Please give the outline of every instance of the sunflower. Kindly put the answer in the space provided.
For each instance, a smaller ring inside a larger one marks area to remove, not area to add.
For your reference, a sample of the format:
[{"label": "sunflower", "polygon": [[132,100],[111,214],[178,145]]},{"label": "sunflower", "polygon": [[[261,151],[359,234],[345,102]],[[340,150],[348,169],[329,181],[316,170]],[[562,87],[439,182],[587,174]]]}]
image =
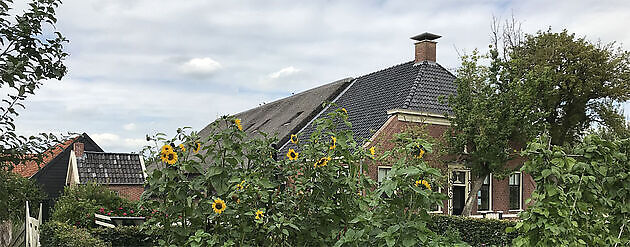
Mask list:
[{"label": "sunflower", "polygon": [[221,199],[215,199],[213,203],[212,202],[212,207],[215,213],[220,214],[224,211],[225,211],[226,207],[226,206],[225,202]]},{"label": "sunflower", "polygon": [[332,136],[331,135],[332,143],[330,147],[331,151],[333,149],[335,149],[336,145],[336,139],[337,141],[336,137]]},{"label": "sunflower", "polygon": [[241,120],[237,118],[237,119],[234,120],[234,122],[236,125],[238,129],[242,131],[243,129],[241,122]]},{"label": "sunflower", "polygon": [[162,161],[163,161],[168,164],[172,165],[176,163],[178,159],[178,154],[172,151],[167,153],[162,153]]},{"label": "sunflower", "polygon": [[416,146],[412,148],[412,154],[418,158],[422,158],[425,153],[425,151],[422,145],[416,144]]},{"label": "sunflower", "polygon": [[163,145],[161,149],[161,153],[165,153],[172,152],[173,150],[172,146],[171,146],[167,144],[165,145]]},{"label": "sunflower", "polygon": [[375,147],[374,146],[370,148],[369,151],[372,156],[376,155],[375,154]]},{"label": "sunflower", "polygon": [[289,149],[288,153],[286,155],[289,159],[290,160],[297,160],[297,159],[299,155],[300,154],[294,151],[296,150],[292,149]]},{"label": "sunflower", "polygon": [[346,109],[344,108],[339,109],[347,115],[348,113]]},{"label": "sunflower", "polygon": [[290,139],[291,142],[295,144],[297,144],[298,140],[298,136],[294,134],[291,134]]},{"label": "sunflower", "polygon": [[424,180],[416,180],[415,182],[415,186],[418,187],[419,185],[423,185],[429,190],[431,190],[431,187],[428,181]]},{"label": "sunflower", "polygon": [[184,152],[186,151],[186,149],[184,145],[183,144],[179,144],[179,146],[178,146],[181,151]]},{"label": "sunflower", "polygon": [[243,186],[245,182],[245,180],[242,181],[242,182],[236,185],[236,189],[239,190],[245,189],[244,188],[244,186]]},{"label": "sunflower", "polygon": [[330,162],[331,158],[329,157],[322,157],[324,158],[320,158],[314,165],[315,168],[320,167],[326,166],[329,160]]},{"label": "sunflower", "polygon": [[264,212],[261,210],[257,210],[255,213],[255,219],[258,220],[263,218],[264,216]]},{"label": "sunflower", "polygon": [[193,151],[194,153],[198,153],[200,151],[201,147],[201,143],[198,141],[196,141],[193,145]]}]

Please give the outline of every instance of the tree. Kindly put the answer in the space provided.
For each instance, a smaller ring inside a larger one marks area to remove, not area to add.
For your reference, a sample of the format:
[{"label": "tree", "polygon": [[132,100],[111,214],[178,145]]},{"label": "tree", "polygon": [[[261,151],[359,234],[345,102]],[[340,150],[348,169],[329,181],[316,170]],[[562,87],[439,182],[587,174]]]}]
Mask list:
[{"label": "tree", "polygon": [[[450,97],[449,102],[455,116],[453,123],[447,133],[448,151],[457,155],[471,170],[473,180],[471,194],[476,195],[485,177],[491,173],[501,177],[511,170],[505,164],[519,155],[515,149],[542,133],[549,132],[551,144],[570,145],[576,141],[591,124],[598,123],[604,125],[619,125],[620,113],[615,109],[615,105],[630,98],[630,54],[615,47],[613,43],[605,45],[591,43],[584,38],[577,38],[565,30],[557,34],[550,30],[538,32],[534,35],[521,35],[516,23],[512,21],[504,26],[501,34],[498,24],[493,27],[493,42],[487,55],[480,55],[476,51],[471,55],[463,57],[457,80],[458,94]],[[463,214],[469,215],[475,199],[468,196]],[[482,59],[489,61],[489,65],[483,65]]]},{"label": "tree", "polygon": [[0,207],[4,211],[0,212],[0,222],[23,217],[23,201],[39,197],[35,183],[9,173],[16,165],[31,162],[40,163],[49,148],[60,139],[50,134],[42,134],[28,137],[17,135],[14,121],[18,114],[19,108],[24,108],[23,102],[29,95],[33,95],[43,82],[50,79],[61,79],[66,73],[66,68],[63,61],[68,54],[63,51],[63,44],[68,41],[58,32],[50,32],[56,22],[55,10],[60,4],[59,0],[32,0],[21,14],[12,13],[13,0],[2,0],[0,5],[0,88],[5,95],[0,104],[0,168],[2,175],[0,181],[0,205],[9,205]]},{"label": "tree", "polygon": [[63,62],[68,54],[63,49],[63,44],[68,41],[58,32],[49,32],[56,22],[55,10],[60,4],[60,0],[32,0],[22,14],[11,15],[13,0],[0,1],[0,86],[6,94],[0,106],[0,164],[0,168],[11,170],[15,165],[28,160],[40,160],[42,153],[50,147],[51,141],[56,141],[57,137],[47,134],[42,134],[30,137],[20,136],[15,133],[16,128],[14,121],[18,115],[17,108],[24,108],[23,101],[30,95],[34,95],[36,90],[42,85],[43,81],[51,79],[61,79],[66,73],[66,68]]}]

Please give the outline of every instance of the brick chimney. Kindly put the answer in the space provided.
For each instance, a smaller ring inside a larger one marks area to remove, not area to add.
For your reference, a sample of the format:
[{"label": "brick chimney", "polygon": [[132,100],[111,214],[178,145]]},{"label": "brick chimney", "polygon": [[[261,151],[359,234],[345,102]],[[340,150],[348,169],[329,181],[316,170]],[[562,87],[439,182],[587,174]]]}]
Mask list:
[{"label": "brick chimney", "polygon": [[79,158],[83,156],[84,150],[84,143],[76,142],[75,142],[73,147],[73,151],[74,151],[76,157]]},{"label": "brick chimney", "polygon": [[436,46],[437,42],[433,41],[441,37],[442,36],[434,34],[426,32],[410,38],[413,40],[416,40],[415,47],[415,63],[417,63],[425,61],[436,62]]}]

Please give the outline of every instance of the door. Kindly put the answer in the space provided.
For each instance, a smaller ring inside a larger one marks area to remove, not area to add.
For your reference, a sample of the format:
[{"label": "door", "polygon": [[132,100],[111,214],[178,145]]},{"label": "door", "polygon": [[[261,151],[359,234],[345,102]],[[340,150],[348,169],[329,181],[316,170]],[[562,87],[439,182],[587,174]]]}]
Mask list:
[{"label": "door", "polygon": [[453,215],[461,215],[465,204],[465,186],[453,186],[452,191],[453,189],[453,199],[452,197],[453,205]]}]

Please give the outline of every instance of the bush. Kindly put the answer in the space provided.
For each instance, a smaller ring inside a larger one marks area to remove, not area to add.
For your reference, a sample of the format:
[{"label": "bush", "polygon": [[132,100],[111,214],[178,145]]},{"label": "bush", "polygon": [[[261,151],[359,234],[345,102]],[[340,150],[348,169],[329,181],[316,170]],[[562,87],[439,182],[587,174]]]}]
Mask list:
[{"label": "bush", "polygon": [[461,238],[461,240],[473,246],[511,246],[512,240],[516,238],[519,235],[515,233],[506,233],[506,227],[513,227],[517,224],[513,221],[489,219],[477,219],[473,218],[443,215],[432,215],[433,220],[430,227],[433,231],[439,234],[444,234],[450,231],[458,233]]},{"label": "bush", "polygon": [[69,247],[83,247],[87,246],[94,247],[104,247],[108,246],[105,242],[100,239],[94,237],[85,229],[78,228],[58,221],[49,221],[42,225],[40,235],[40,242],[42,246]]},{"label": "bush", "polygon": [[[31,212],[38,212],[39,208],[39,204],[45,196],[37,183],[32,180],[25,178],[10,171],[0,169],[0,198],[3,198],[0,201],[0,222],[9,220],[16,222],[24,219],[25,211],[25,201],[29,201],[30,208]],[[36,217],[36,213],[32,215]]]},{"label": "bush", "polygon": [[94,237],[96,237],[106,242],[112,246],[155,246],[154,238],[146,233],[142,232],[138,226],[120,226],[122,227],[110,228],[102,228],[100,227],[91,229],[90,231]]},{"label": "bush", "polygon": [[54,207],[51,219],[57,221],[80,227],[89,228],[94,227],[94,213],[99,212],[106,215],[105,210],[116,210],[121,211],[130,208],[135,208],[134,204],[128,200],[119,196],[114,192],[104,186],[95,184],[84,184],[86,185],[70,186],[66,187],[62,196],[59,198]]}]

